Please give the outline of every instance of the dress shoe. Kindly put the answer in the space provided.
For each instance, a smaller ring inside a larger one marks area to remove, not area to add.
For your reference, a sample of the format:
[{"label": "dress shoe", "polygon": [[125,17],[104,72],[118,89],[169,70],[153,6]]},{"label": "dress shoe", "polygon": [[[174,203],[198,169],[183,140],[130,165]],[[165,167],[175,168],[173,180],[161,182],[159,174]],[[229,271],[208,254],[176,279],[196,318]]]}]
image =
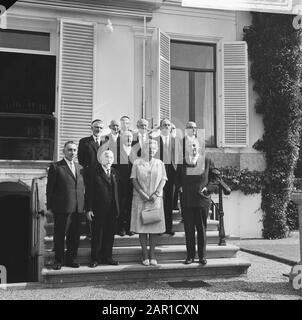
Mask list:
[{"label": "dress shoe", "polygon": [[126,235],[126,231],[123,229],[119,231],[118,234],[118,235],[123,237],[124,236]]},{"label": "dress shoe", "polygon": [[67,262],[66,265],[67,267],[74,268],[78,268],[81,266],[77,263],[73,262]]},{"label": "dress shoe", "polygon": [[184,263],[185,264],[190,264],[194,262],[194,259],[188,258],[187,258]]},{"label": "dress shoe", "polygon": [[131,236],[135,235],[135,233],[131,231],[127,232],[126,231],[126,235]]},{"label": "dress shoe", "polygon": [[94,268],[98,266],[98,262],[96,261],[91,261],[89,265],[90,268]]},{"label": "dress shoe", "polygon": [[175,234],[175,232],[171,231],[167,232],[164,233],[172,236],[176,235]]},{"label": "dress shoe", "polygon": [[102,261],[102,264],[113,265],[119,265],[119,262],[112,259],[106,259]]},{"label": "dress shoe", "polygon": [[201,259],[199,259],[199,263],[202,265],[206,265],[207,264],[207,260],[203,258]]},{"label": "dress shoe", "polygon": [[150,263],[149,259],[146,259],[142,261],[142,264],[145,266],[149,266],[150,264]]},{"label": "dress shoe", "polygon": [[61,263],[57,261],[55,261],[52,268],[55,270],[60,270],[62,267],[62,263]]}]

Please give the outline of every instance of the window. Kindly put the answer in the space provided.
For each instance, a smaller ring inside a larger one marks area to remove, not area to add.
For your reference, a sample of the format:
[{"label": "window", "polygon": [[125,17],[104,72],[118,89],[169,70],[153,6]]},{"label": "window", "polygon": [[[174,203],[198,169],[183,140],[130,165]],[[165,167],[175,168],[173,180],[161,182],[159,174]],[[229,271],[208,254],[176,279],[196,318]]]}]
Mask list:
[{"label": "window", "polygon": [[55,110],[55,82],[56,60],[55,56],[5,52],[0,52],[1,69],[0,88],[0,159],[13,160],[53,160],[55,124],[53,113]]},{"label": "window", "polygon": [[206,135],[206,147],[216,147],[216,127],[215,123],[216,95],[215,89],[216,77],[216,46],[212,44],[191,43],[179,41],[171,41],[171,106],[172,122],[179,128],[184,129],[187,121],[195,121],[199,129],[205,129]]},{"label": "window", "polygon": [[50,33],[35,32],[15,30],[0,30],[0,47],[6,48],[17,49],[37,50],[40,51],[50,51]]}]

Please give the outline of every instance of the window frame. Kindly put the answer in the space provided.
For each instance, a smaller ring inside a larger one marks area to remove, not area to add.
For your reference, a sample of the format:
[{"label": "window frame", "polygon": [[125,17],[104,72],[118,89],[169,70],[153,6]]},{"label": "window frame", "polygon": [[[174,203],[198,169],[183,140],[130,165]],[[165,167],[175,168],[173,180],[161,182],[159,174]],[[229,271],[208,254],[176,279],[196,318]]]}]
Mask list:
[{"label": "window frame", "polygon": [[181,67],[177,67],[171,63],[170,70],[184,71],[189,72],[189,120],[196,122],[195,115],[195,73],[213,73],[213,105],[214,111],[213,109],[214,120],[213,118],[214,124],[214,144],[205,146],[208,148],[217,148],[217,126],[216,122],[217,96],[217,90],[216,86],[217,80],[217,43],[199,42],[195,41],[183,40],[171,39],[171,43],[179,43],[184,44],[204,46],[213,48],[213,68],[201,68]]}]

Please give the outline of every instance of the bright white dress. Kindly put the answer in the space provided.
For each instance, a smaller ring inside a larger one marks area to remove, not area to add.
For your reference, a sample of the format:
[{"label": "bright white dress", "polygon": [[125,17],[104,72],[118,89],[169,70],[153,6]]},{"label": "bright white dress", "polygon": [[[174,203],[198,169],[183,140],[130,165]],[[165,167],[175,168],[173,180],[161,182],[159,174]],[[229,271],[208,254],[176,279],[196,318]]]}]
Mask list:
[{"label": "bright white dress", "polygon": [[[134,187],[133,192],[133,197],[131,215],[131,221],[130,230],[136,233],[152,233],[156,234],[165,232],[165,223],[163,203],[163,195],[161,194],[156,199],[154,203],[146,202],[143,201],[138,193]],[[161,160],[153,158],[150,162],[146,161],[142,158],[139,158],[134,161],[130,178],[134,178],[138,180],[139,184],[146,194],[150,195],[155,192],[161,180],[163,179],[167,180],[166,172],[164,164]],[[144,225],[142,222],[141,213],[144,209],[149,207],[152,208],[157,208],[160,210],[160,214],[161,220],[155,223]]]}]

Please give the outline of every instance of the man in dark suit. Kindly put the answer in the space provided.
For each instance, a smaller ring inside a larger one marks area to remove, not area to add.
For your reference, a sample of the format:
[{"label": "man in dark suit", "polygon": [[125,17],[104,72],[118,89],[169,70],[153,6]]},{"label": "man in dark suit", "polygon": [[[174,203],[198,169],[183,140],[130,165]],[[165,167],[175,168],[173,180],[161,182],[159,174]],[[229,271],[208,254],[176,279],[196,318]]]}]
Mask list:
[{"label": "man in dark suit", "polygon": [[104,136],[104,143],[102,146],[102,150],[106,150],[107,149],[112,151],[114,156],[114,162],[113,166],[115,169],[116,165],[120,162],[120,144],[121,146],[119,130],[120,132],[120,123],[116,120],[111,120],[109,127],[111,131],[108,135]]},{"label": "man in dark suit", "polygon": [[[79,164],[83,166],[84,170],[84,179],[86,188],[88,183],[87,181],[89,172],[91,168],[95,167],[97,160],[97,152],[100,147],[105,142],[102,136],[101,137],[104,126],[103,121],[99,119],[94,119],[91,124],[92,135],[84,138],[80,139],[79,143],[78,154],[78,158]],[[86,220],[86,233],[89,238],[91,235],[90,224],[88,220]]]},{"label": "man in dark suit", "polygon": [[138,132],[135,132],[133,135],[133,140],[132,144],[133,150],[136,154],[137,157],[141,157],[141,153],[142,147],[147,140],[149,139],[149,135],[150,131],[149,132],[148,126],[149,124],[147,120],[142,118],[137,121],[137,126]]},{"label": "man in dark suit", "polygon": [[99,150],[103,152],[98,152],[98,160],[100,162],[96,165],[95,169],[90,171],[89,175],[87,193],[87,217],[89,221],[91,221],[92,230],[91,247],[91,261],[89,266],[93,268],[97,266],[99,263],[104,264],[117,265],[119,262],[112,260],[112,251],[114,240],[115,229],[120,210],[119,201],[119,177],[117,171],[112,166],[114,159],[112,151],[108,150],[103,151]]},{"label": "man in dark suit", "polygon": [[64,242],[66,234],[66,266],[76,268],[80,265],[74,262],[77,255],[78,245],[79,247],[81,213],[83,213],[84,205],[84,182],[82,168],[79,164],[75,163],[74,159],[77,153],[77,145],[71,141],[67,141],[64,146],[64,159],[51,165],[48,172],[47,189],[46,187],[47,199],[47,206],[48,212],[53,214],[54,218],[54,243],[55,259],[53,269],[57,270],[61,269],[64,258]]},{"label": "man in dark suit", "polygon": [[115,167],[119,173],[121,182],[120,193],[121,212],[119,222],[119,230],[118,234],[122,236],[126,234],[131,236],[135,233],[130,232],[130,225],[131,211],[133,192],[133,185],[130,178],[131,174],[132,168],[133,163],[137,157],[134,152],[132,148],[133,135],[131,131],[125,131],[120,135],[121,140],[120,155],[120,162]]},{"label": "man in dark suit", "polygon": [[177,168],[175,160],[175,146],[176,142],[174,137],[172,137],[171,132],[171,123],[169,119],[163,119],[160,123],[160,134],[158,137],[152,138],[158,140],[159,150],[155,157],[163,161],[164,162],[167,176],[168,179],[163,189],[164,205],[165,219],[166,229],[165,233],[173,236],[175,234],[172,230],[173,220],[173,202],[175,185],[176,169]]},{"label": "man in dark suit", "polygon": [[214,174],[212,173],[214,166],[212,160],[199,153],[199,143],[197,139],[193,140],[187,140],[185,157],[183,165],[179,165],[177,171],[177,183],[179,187],[182,200],[184,225],[185,231],[187,253],[187,257],[184,263],[187,264],[194,262],[195,256],[195,227],[197,230],[197,240],[199,263],[203,265],[207,264],[206,255],[206,235],[207,219],[211,202],[210,195],[217,187],[214,183]]}]

